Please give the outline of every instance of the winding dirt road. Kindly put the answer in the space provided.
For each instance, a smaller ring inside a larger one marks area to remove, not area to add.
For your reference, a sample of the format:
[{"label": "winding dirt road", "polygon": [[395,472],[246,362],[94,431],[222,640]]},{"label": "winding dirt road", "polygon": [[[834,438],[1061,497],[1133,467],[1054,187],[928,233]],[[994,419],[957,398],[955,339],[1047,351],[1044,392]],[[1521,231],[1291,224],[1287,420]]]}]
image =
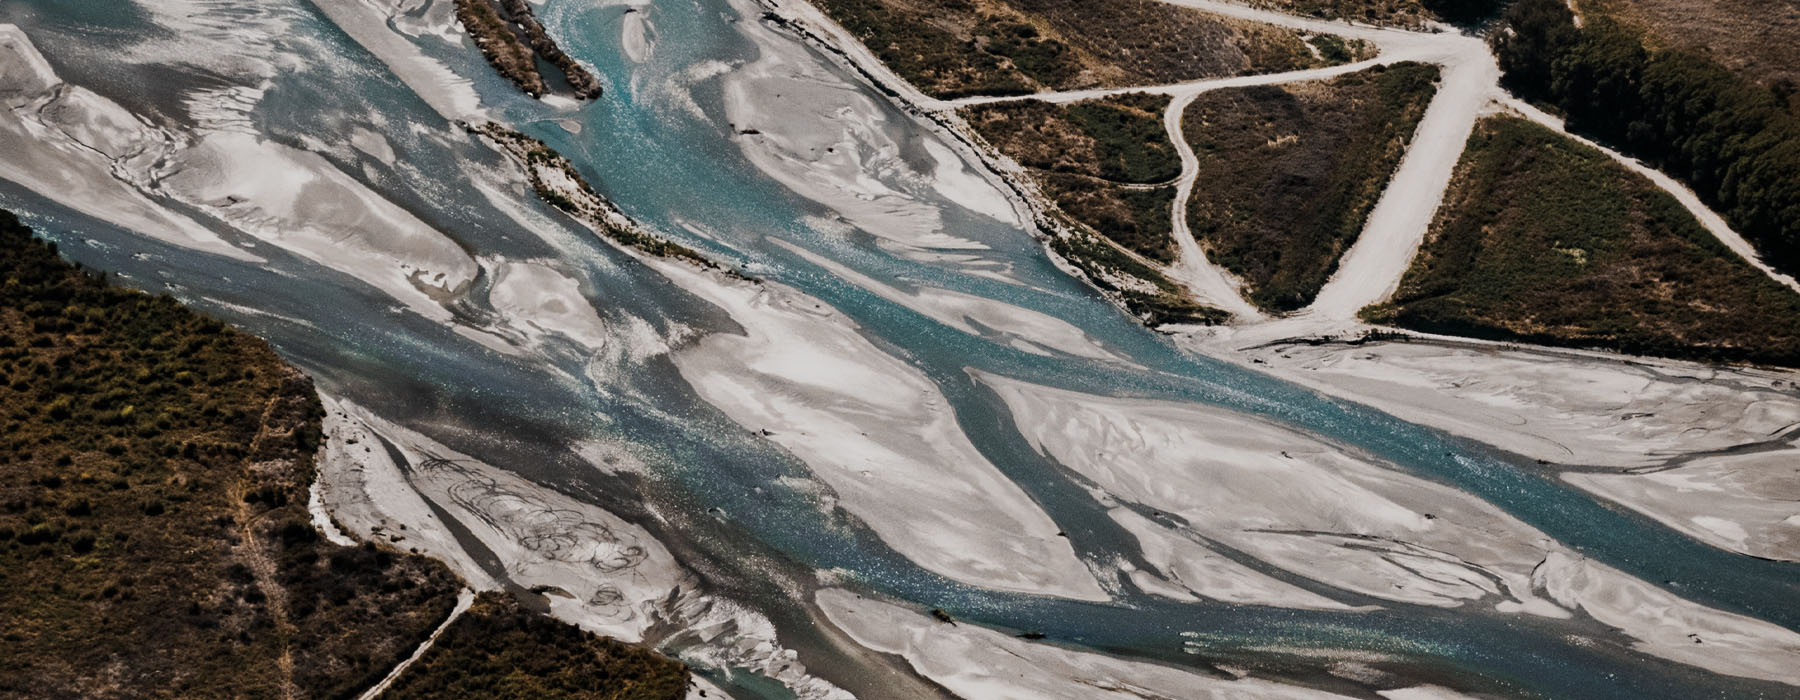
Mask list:
[{"label": "winding dirt road", "polygon": [[1187,287],[1198,302],[1230,312],[1240,321],[1260,321],[1267,318],[1239,292],[1239,284],[1226,270],[1210,262],[1189,228],[1188,207],[1200,173],[1198,159],[1184,132],[1183,122],[1187,107],[1200,95],[1198,91],[1175,96],[1164,116],[1164,124],[1171,141],[1176,144],[1182,167],[1172,208],[1172,234],[1178,246],[1179,256],[1176,262],[1163,270],[1166,275]]},{"label": "winding dirt road", "polygon": [[[1196,301],[1231,312],[1240,326],[1283,321],[1321,331],[1354,328],[1358,310],[1388,299],[1397,289],[1427,233],[1478,117],[1500,107],[1566,134],[1561,121],[1507,94],[1499,85],[1500,71],[1484,40],[1441,24],[1422,32],[1295,16],[1221,0],[1159,0],[1166,3],[1248,21],[1371,42],[1380,52],[1374,59],[1318,69],[1162,84],[944,100],[927,96],[889,69],[850,34],[809,4],[798,0],[768,0],[796,28],[819,35],[903,104],[944,118],[967,106],[1029,100],[1063,104],[1130,93],[1164,94],[1173,98],[1164,118],[1165,129],[1176,146],[1183,166],[1171,223],[1181,257],[1160,272],[1188,287]],[[1337,269],[1310,306],[1284,318],[1271,318],[1245,300],[1233,275],[1209,261],[1188,227],[1187,208],[1198,177],[1197,159],[1182,130],[1182,115],[1199,95],[1210,90],[1321,80],[1403,60],[1435,64],[1442,70],[1441,86],[1417,128],[1407,153],[1367,219],[1362,233],[1340,261]],[[1668,175],[1571,133],[1570,137],[1602,151],[1673,195],[1713,235],[1741,258],[1782,284],[1800,293],[1800,282],[1767,266],[1752,246],[1686,188]]]},{"label": "winding dirt road", "polygon": [[1482,108],[1498,93],[1500,72],[1486,46],[1476,41],[1473,46],[1442,57],[1440,88],[1417,127],[1406,154],[1365,223],[1360,236],[1345,253],[1338,267],[1311,305],[1300,313],[1353,322],[1359,310],[1388,298],[1396,291],[1425,237]]}]

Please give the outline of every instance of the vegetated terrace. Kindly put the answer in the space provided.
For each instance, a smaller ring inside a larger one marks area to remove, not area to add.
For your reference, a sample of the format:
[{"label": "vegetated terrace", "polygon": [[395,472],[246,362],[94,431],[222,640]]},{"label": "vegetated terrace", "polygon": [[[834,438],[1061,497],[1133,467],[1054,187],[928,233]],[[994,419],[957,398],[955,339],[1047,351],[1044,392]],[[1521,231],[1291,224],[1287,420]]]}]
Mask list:
[{"label": "vegetated terrace", "polygon": [[1422,331],[1559,346],[1608,348],[1631,353],[1719,361],[1749,361],[1800,367],[1800,295],[1753,269],[1702,228],[1670,195],[1598,152],[1523,119],[1501,116],[1484,119],[1477,127],[1427,241],[1392,301],[1364,311],[1366,320]]},{"label": "vegetated terrace", "polygon": [[1756,85],[1709,58],[1685,50],[1646,47],[1644,36],[1603,13],[1585,13],[1579,28],[1565,0],[1519,0],[1506,12],[1506,26],[1492,35],[1505,86],[1523,98],[1550,104],[1567,115],[1568,128],[1642,160],[1687,184],[1765,256],[1771,267],[1793,274],[1800,271],[1800,118],[1770,90]]},{"label": "vegetated terrace", "polygon": [[1029,100],[968,107],[960,111],[965,120],[993,147],[1023,165],[1047,197],[1075,221],[1148,258],[1164,264],[1174,259],[1174,248],[1170,236],[1170,212],[1174,191],[1172,182],[1180,173],[1180,161],[1163,128],[1162,116],[1171,98],[1145,94],[1129,94],[1063,105]]},{"label": "vegetated terrace", "polygon": [[1215,324],[1227,320],[1228,313],[1192,302],[1187,291],[1152,266],[1174,259],[1170,222],[1175,179],[1180,173],[1180,161],[1162,125],[1162,114],[1169,104],[1169,97],[1134,93],[1064,105],[1028,100],[967,107],[959,113],[992,147],[1026,167],[1028,175],[1057,209],[1050,213],[1064,223],[1065,232],[1052,238],[1052,247],[1149,324],[1180,323]]},{"label": "vegetated terrace", "polygon": [[1217,90],[1201,94],[1185,113],[1183,130],[1199,161],[1199,176],[1189,208],[1189,225],[1211,260],[1243,279],[1247,298],[1270,311],[1292,311],[1311,302],[1333,272],[1341,255],[1353,244],[1401,159],[1434,92],[1439,70],[1435,66],[1406,62],[1375,68],[1325,81]]},{"label": "vegetated terrace", "polygon": [[929,95],[945,99],[974,95],[1016,95],[1050,90],[1159,84],[1211,77],[1290,71],[1353,61],[1370,55],[1368,47],[1333,36],[1315,37],[1312,45],[1296,31],[1226,18],[1153,0],[814,0],[815,4],[864,43],[888,67]]}]

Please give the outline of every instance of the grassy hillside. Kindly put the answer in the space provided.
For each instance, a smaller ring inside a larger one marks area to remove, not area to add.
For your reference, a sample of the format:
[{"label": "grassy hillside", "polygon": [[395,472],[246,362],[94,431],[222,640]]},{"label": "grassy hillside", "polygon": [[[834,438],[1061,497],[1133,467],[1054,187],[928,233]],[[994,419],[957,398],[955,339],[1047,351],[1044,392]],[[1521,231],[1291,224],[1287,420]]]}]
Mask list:
[{"label": "grassy hillside", "polygon": [[1200,174],[1189,209],[1190,226],[1212,260],[1244,279],[1250,301],[1276,312],[1296,310],[1311,302],[1337,266],[1338,258],[1357,239],[1369,214],[1398,164],[1435,89],[1436,67],[1405,62],[1321,82],[1222,90],[1202,94],[1184,116],[1184,131],[1200,160]]},{"label": "grassy hillside", "polygon": [[1044,193],[1074,221],[1150,259],[1166,263],[1174,258],[1169,220],[1174,190],[1171,183],[1180,173],[1180,161],[1162,126],[1162,114],[1169,102],[1168,97],[1134,94],[1064,105],[1025,101],[964,108],[962,115],[992,146],[1025,166]]},{"label": "grassy hillside", "polygon": [[[282,362],[264,342],[188,310],[174,300],[120,288],[63,261],[8,212],[0,211],[0,640],[0,698],[350,698],[376,683],[447,617],[462,583],[437,561],[375,546],[341,547],[322,540],[306,509],[322,412],[309,379]],[[531,631],[529,635],[479,634],[505,643],[512,668],[487,667],[512,687],[548,688],[568,676],[604,682],[575,697],[657,698],[639,689],[686,687],[686,668],[645,651],[594,641],[553,620],[489,601],[483,621],[496,629]],[[468,676],[469,663],[408,674],[446,700],[497,697]],[[574,637],[606,651],[591,668],[553,669],[523,660],[568,658]]]},{"label": "grassy hillside", "polygon": [[1726,361],[1751,361],[1800,367],[1800,296],[1741,261],[1702,228],[1673,198],[1602,154],[1522,119],[1492,116],[1479,124],[1427,241],[1392,302],[1364,311],[1368,320],[1422,331],[1565,346],[1611,348],[1631,353]]},{"label": "grassy hillside", "polygon": [[486,593],[439,637],[432,648],[394,682],[382,697],[386,700],[436,700],[442,698],[477,698],[497,700],[679,700],[686,695],[688,683],[686,667],[653,652],[608,639],[521,609],[511,598],[497,593]]},{"label": "grassy hillside", "polygon": [[889,67],[923,91],[937,97],[1017,94],[1084,87],[1156,84],[1207,77],[1294,70],[1350,60],[1368,50],[1331,36],[1331,45],[1346,48],[1333,60],[1316,58],[1303,36],[1290,30],[1229,19],[1152,0],[1113,0],[1107,3],[1084,0],[815,0],[815,4],[857,37]]},{"label": "grassy hillside", "polygon": [[[1504,30],[1492,34],[1506,86],[1523,97],[1547,103],[1566,114],[1569,128],[1639,158],[1685,182],[1719,212],[1777,268],[1800,273],[1800,116],[1789,109],[1790,101],[1734,72],[1710,57],[1685,50],[1647,43],[1642,33],[1583,2],[1584,20],[1580,28],[1564,0],[1520,0],[1507,11]],[[1753,42],[1771,41],[1759,32]]]}]

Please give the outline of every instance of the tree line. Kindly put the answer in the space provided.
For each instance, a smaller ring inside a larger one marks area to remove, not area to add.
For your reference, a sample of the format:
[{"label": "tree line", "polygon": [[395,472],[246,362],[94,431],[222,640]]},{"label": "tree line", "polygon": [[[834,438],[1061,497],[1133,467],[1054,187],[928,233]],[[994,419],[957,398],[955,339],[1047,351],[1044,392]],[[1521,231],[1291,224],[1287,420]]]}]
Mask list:
[{"label": "tree line", "polygon": [[1773,92],[1742,79],[1711,59],[1682,50],[1649,50],[1639,33],[1603,15],[1586,14],[1580,27],[1564,0],[1520,0],[1507,11],[1492,38],[1507,88],[1522,97],[1553,105],[1566,114],[1567,127],[1643,160],[1685,182],[1761,252],[1773,266],[1788,272],[1800,272],[1800,121]]}]

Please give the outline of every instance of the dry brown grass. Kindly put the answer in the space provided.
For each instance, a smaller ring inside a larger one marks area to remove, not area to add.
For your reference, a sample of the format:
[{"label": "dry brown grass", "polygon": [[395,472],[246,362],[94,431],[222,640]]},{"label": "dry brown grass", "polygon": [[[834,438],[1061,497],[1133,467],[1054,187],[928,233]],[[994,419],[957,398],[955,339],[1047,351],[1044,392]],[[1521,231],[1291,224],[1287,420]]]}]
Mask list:
[{"label": "dry brown grass", "polygon": [[1645,32],[1652,49],[1672,48],[1692,51],[1709,57],[1747,79],[1786,97],[1792,109],[1800,111],[1800,0],[1578,0],[1582,12],[1603,11]]},{"label": "dry brown grass", "polygon": [[1301,34],[1286,29],[1235,20],[1150,0],[818,0],[816,4],[870,48],[885,64],[926,93],[945,98],[973,95],[1015,94],[1103,86],[1147,85],[1211,77],[1296,70],[1348,59],[1317,59]]}]

